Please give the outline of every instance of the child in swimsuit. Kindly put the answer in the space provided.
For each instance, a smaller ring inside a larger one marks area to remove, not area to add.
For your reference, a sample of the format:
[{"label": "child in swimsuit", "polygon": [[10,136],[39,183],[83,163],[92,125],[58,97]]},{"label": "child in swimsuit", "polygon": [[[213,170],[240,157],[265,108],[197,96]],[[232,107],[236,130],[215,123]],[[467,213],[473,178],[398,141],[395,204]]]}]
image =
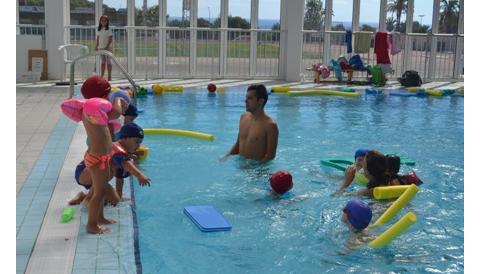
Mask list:
[{"label": "child in swimsuit", "polygon": [[357,172],[361,172],[361,171],[363,167],[363,163],[366,155],[368,151],[367,149],[359,149],[355,152],[354,159],[355,159],[355,163],[351,165],[346,168],[345,173],[344,179],[341,186],[337,192],[335,193],[339,194],[343,193],[346,188],[348,188],[353,181],[355,177],[355,173]]}]

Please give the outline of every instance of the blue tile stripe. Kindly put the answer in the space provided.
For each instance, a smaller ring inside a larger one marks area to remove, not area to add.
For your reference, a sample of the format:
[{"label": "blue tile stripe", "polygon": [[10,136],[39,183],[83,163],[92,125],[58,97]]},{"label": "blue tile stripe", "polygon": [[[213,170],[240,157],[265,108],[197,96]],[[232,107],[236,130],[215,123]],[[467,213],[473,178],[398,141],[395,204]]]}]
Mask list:
[{"label": "blue tile stripe", "polygon": [[58,121],[48,140],[29,174],[16,198],[16,230],[17,260],[16,273],[24,273],[47,209],[61,170],[76,128],[78,124],[74,123],[62,115]]}]

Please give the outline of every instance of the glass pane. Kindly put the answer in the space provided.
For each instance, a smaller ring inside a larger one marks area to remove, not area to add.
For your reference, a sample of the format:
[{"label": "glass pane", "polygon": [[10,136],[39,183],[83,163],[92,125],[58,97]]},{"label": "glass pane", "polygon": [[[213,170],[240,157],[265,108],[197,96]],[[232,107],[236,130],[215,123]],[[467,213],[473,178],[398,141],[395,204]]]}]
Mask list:
[{"label": "glass pane", "polygon": [[70,0],[70,25],[76,25],[89,26],[96,25],[99,23],[95,21],[95,4],[94,0],[79,2],[81,1]]},{"label": "glass pane", "polygon": [[250,29],[250,22],[251,4],[251,0],[229,0],[229,5],[228,28],[233,28]]},{"label": "glass pane", "polygon": [[153,27],[159,25],[159,11],[158,0],[135,0],[135,26],[149,26]]},{"label": "glass pane", "polygon": [[304,30],[320,30],[323,28],[324,20],[324,13],[325,11],[323,1],[319,0],[307,0],[305,1],[304,22],[304,27],[303,25]]},{"label": "glass pane", "polygon": [[333,12],[332,17],[332,25],[331,29],[336,31],[351,30],[352,20],[353,4],[353,0],[345,0],[343,1],[333,1],[333,5],[332,8]]},{"label": "glass pane", "polygon": [[387,31],[397,31],[405,34],[406,28],[406,24],[405,24],[407,8],[407,0],[389,0],[387,6],[387,18],[386,25]]},{"label": "glass pane", "polygon": [[456,0],[443,0],[440,4],[439,33],[457,33],[458,29],[458,20],[460,4],[460,1]]},{"label": "glass pane", "polygon": [[44,16],[45,18],[44,11],[44,0],[23,0],[19,2],[19,24],[35,24],[44,25],[45,23]]},{"label": "glass pane", "polygon": [[359,27],[361,31],[370,31],[374,32],[378,29],[379,21],[380,0],[361,0],[359,24]]},{"label": "glass pane", "polygon": [[259,2],[258,28],[263,29],[280,29],[280,0],[264,0]]},{"label": "glass pane", "polygon": [[176,27],[190,27],[190,0],[167,0],[167,26]]},{"label": "glass pane", "polygon": [[412,31],[414,33],[426,33],[431,31],[431,27],[433,10],[433,0],[423,0],[419,1],[415,1],[414,8]]},{"label": "glass pane", "polygon": [[108,16],[110,21],[110,25],[113,26],[126,26],[127,24],[127,1],[125,0],[104,0],[103,3],[103,14]]},{"label": "glass pane", "polygon": [[198,12],[197,27],[213,27],[217,28],[220,27],[220,0],[198,0]]}]

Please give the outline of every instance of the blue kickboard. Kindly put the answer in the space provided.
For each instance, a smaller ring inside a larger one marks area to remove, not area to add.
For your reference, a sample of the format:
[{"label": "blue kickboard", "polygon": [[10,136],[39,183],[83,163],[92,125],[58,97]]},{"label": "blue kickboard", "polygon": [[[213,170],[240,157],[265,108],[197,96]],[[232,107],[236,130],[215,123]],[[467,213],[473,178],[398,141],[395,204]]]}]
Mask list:
[{"label": "blue kickboard", "polygon": [[205,205],[203,206],[188,206],[184,208],[184,212],[197,226],[201,231],[207,232],[220,231],[231,230],[232,226],[230,224],[217,209],[212,206]]}]

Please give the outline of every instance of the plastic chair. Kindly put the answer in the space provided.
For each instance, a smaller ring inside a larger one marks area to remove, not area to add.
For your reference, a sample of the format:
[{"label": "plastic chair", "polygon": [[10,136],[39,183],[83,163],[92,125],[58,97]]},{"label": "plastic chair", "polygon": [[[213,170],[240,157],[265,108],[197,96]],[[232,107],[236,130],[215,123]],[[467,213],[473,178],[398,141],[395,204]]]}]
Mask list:
[{"label": "plastic chair", "polygon": [[[62,81],[66,81],[66,77],[67,65],[70,65],[73,61],[75,59],[79,57],[84,55],[89,54],[89,49],[87,46],[78,44],[67,44],[65,45],[61,45],[58,49],[61,53],[63,50],[63,57],[64,67],[63,65],[64,70],[62,72]],[[84,61],[82,59],[81,64],[84,64]],[[82,68],[82,74],[83,72],[83,66]]]}]

